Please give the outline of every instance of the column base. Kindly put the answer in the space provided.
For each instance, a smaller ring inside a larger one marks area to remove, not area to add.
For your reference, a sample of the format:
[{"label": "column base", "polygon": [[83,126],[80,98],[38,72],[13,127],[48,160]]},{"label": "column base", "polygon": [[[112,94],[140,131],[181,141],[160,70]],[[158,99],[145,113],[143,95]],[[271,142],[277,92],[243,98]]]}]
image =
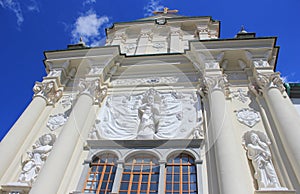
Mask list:
[{"label": "column base", "polygon": [[18,194],[28,194],[31,188],[32,187],[25,184],[19,183],[9,183],[5,185],[1,185],[1,188],[0,193],[3,194],[17,193]]}]

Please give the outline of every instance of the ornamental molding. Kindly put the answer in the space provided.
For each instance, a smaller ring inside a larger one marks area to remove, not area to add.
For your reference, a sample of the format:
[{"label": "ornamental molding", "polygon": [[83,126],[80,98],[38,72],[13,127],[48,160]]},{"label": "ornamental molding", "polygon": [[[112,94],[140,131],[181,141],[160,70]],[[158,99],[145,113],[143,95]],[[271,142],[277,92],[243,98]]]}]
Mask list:
[{"label": "ornamental molding", "polygon": [[231,92],[231,94],[232,98],[237,100],[243,103],[246,103],[247,102],[249,98],[247,94],[247,91],[243,90],[242,88],[238,88],[237,90]]},{"label": "ornamental molding", "polygon": [[89,72],[88,75],[92,76],[96,76],[94,75],[98,76],[103,73],[103,67],[100,67],[101,64],[97,65],[94,65],[91,67]]},{"label": "ornamental molding", "polygon": [[278,89],[282,94],[285,90],[285,88],[279,72],[274,72],[276,73],[266,74],[258,73],[256,76],[255,83],[252,84],[251,89],[255,94],[262,94],[263,92],[272,88],[274,88]]},{"label": "ornamental molding", "polygon": [[245,51],[246,58],[250,61],[251,61],[253,65],[255,68],[270,67],[270,65],[268,61],[268,59],[271,55],[271,51],[270,51],[255,53],[249,51]]},{"label": "ornamental molding", "polygon": [[114,80],[111,82],[112,86],[124,85],[128,86],[139,85],[145,85],[162,84],[168,84],[177,83],[179,79],[179,77],[149,77],[149,78],[131,79],[122,79]]},{"label": "ornamental molding", "polygon": [[106,96],[107,94],[107,89],[105,86],[101,86],[101,82],[100,79],[94,79],[90,80],[80,80],[78,87],[79,91],[79,94],[82,95],[84,94],[89,96],[93,98],[94,102],[95,103],[100,105],[100,104]]},{"label": "ornamental molding", "polygon": [[258,112],[252,109],[248,108],[244,108],[236,112],[237,119],[240,123],[245,124],[247,126],[252,128],[255,125],[261,120],[261,118]]},{"label": "ornamental molding", "polygon": [[224,57],[224,52],[213,53],[207,52],[209,53],[199,53],[200,60],[200,62],[201,60],[205,67],[205,69],[220,69],[220,64]]},{"label": "ornamental molding", "polygon": [[127,53],[130,52],[131,52],[136,49],[137,45],[136,43],[130,43],[125,45],[124,44],[124,48]]},{"label": "ornamental molding", "polygon": [[229,93],[229,87],[228,89],[229,83],[227,79],[227,75],[225,74],[222,75],[214,75],[206,76],[202,79],[202,83],[203,85],[202,89],[205,94],[208,94],[208,92],[212,92],[216,90],[219,90],[223,92],[227,96]]},{"label": "ornamental molding", "polygon": [[164,48],[165,48],[165,42],[153,42],[153,43],[152,47],[156,49],[156,51],[158,51]]},{"label": "ornamental molding", "polygon": [[258,187],[258,190],[265,191],[280,191],[289,190],[286,188],[281,186],[275,169],[272,160],[272,154],[269,148],[269,146],[271,143],[266,134],[262,132],[258,131],[252,131],[254,130],[246,132],[243,136],[243,142],[242,144],[247,153],[247,157],[251,162],[254,169],[254,179],[256,179]]},{"label": "ornamental molding", "polygon": [[47,103],[47,105],[54,105],[61,97],[63,92],[62,89],[59,89],[55,81],[46,81],[44,82],[36,82],[33,88],[34,93],[34,97],[41,97],[45,99]]},{"label": "ornamental molding", "polygon": [[69,117],[65,114],[59,113],[60,114],[50,115],[46,126],[52,131],[56,130],[57,129],[65,124],[68,118]]},{"label": "ornamental molding", "polygon": [[50,133],[40,136],[39,138],[32,146],[31,150],[27,152],[27,154],[23,159],[23,156],[21,160],[22,162],[22,169],[17,182],[26,185],[31,186],[35,181],[39,173],[52,149],[54,143],[56,139],[56,135],[51,133]]}]

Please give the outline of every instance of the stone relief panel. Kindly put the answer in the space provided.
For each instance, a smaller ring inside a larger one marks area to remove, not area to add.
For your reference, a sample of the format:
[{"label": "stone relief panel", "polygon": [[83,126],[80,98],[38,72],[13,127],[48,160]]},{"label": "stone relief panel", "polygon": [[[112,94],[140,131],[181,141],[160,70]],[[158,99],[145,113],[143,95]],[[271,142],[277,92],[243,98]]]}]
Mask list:
[{"label": "stone relief panel", "polygon": [[247,91],[244,90],[240,88],[236,89],[238,90],[231,91],[231,94],[232,98],[237,100],[243,103],[246,103],[249,99],[248,94],[247,96]]},{"label": "stone relief panel", "polygon": [[203,134],[201,122],[202,122],[202,115],[200,101],[200,97],[193,93],[160,92],[154,89],[149,89],[143,93],[126,96],[122,95],[112,95],[108,97],[98,116],[93,128],[90,133],[89,138],[94,139],[158,139],[195,138],[200,138]]},{"label": "stone relief panel", "polygon": [[60,103],[64,109],[68,109],[71,108],[74,98],[75,100],[75,95],[69,94],[71,95],[65,95],[61,98]]},{"label": "stone relief panel", "polygon": [[264,133],[257,131],[249,131],[244,134],[243,139],[243,144],[244,148],[247,152],[247,156],[249,160],[251,160],[254,171],[254,177],[257,181],[258,186],[258,190],[287,190],[287,188],[281,187],[279,180],[272,161],[272,156],[269,148],[270,142],[266,135]]},{"label": "stone relief panel", "polygon": [[247,125],[248,127],[252,127],[258,123],[261,119],[259,113],[256,111],[252,109],[248,108],[244,108],[240,110],[236,112],[236,114],[238,121],[242,123],[243,124]]},{"label": "stone relief panel", "polygon": [[145,85],[160,84],[164,83],[165,84],[177,83],[179,81],[179,77],[149,77],[149,78],[131,79],[120,79],[114,80],[110,83],[114,86],[118,86],[125,85],[130,86],[135,85],[133,86],[140,85]]},{"label": "stone relief panel", "polygon": [[56,130],[57,129],[65,124],[68,118],[68,116],[64,114],[60,113],[59,114],[51,115],[50,115],[47,123],[47,127],[52,131]]},{"label": "stone relief panel", "polygon": [[41,169],[52,149],[54,143],[56,139],[55,135],[51,133],[47,134],[45,134],[40,137],[36,142],[36,143],[32,145],[32,150],[28,152],[25,160],[22,159],[22,171],[20,175],[19,174],[18,182],[30,186],[36,179]]}]

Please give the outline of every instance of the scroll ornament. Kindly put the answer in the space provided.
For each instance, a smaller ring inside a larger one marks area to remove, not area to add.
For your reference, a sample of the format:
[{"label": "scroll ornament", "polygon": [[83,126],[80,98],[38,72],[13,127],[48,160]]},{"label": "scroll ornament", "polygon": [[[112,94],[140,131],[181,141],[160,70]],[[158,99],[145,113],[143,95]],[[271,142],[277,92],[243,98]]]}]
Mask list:
[{"label": "scroll ornament", "polygon": [[58,89],[54,81],[50,81],[46,82],[36,82],[35,86],[33,88],[35,98],[37,96],[39,96],[45,99],[49,105],[53,105],[61,98],[62,94],[63,93],[61,89]]}]

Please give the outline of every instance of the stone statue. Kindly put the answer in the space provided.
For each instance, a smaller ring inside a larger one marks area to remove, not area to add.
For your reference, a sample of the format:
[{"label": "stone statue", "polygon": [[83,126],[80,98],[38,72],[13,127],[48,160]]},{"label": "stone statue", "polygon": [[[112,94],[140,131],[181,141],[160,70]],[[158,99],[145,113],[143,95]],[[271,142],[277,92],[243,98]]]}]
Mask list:
[{"label": "stone statue", "polygon": [[138,114],[140,121],[140,125],[139,123],[137,134],[138,132],[137,139],[153,139],[153,135],[157,132],[157,127],[159,120],[158,118],[159,114],[159,105],[155,100],[155,95],[153,92],[149,92],[149,96],[145,96],[144,99],[145,102],[138,108]]},{"label": "stone statue", "polygon": [[247,151],[247,155],[248,157],[252,162],[253,167],[255,171],[254,177],[257,181],[259,190],[284,190],[287,188],[282,188],[280,185],[276,172],[272,163],[272,158],[271,153],[268,146],[270,143],[267,138],[263,133],[251,131],[252,132],[247,132],[244,136],[244,142],[245,146],[244,147]]},{"label": "stone statue", "polygon": [[18,182],[25,183],[29,185],[31,185],[35,180],[40,170],[47,158],[51,150],[56,139],[56,136],[53,134],[46,134],[42,136],[39,139],[32,147],[33,148],[31,152],[27,152],[28,157],[29,158],[22,162],[22,171],[19,177]]}]

